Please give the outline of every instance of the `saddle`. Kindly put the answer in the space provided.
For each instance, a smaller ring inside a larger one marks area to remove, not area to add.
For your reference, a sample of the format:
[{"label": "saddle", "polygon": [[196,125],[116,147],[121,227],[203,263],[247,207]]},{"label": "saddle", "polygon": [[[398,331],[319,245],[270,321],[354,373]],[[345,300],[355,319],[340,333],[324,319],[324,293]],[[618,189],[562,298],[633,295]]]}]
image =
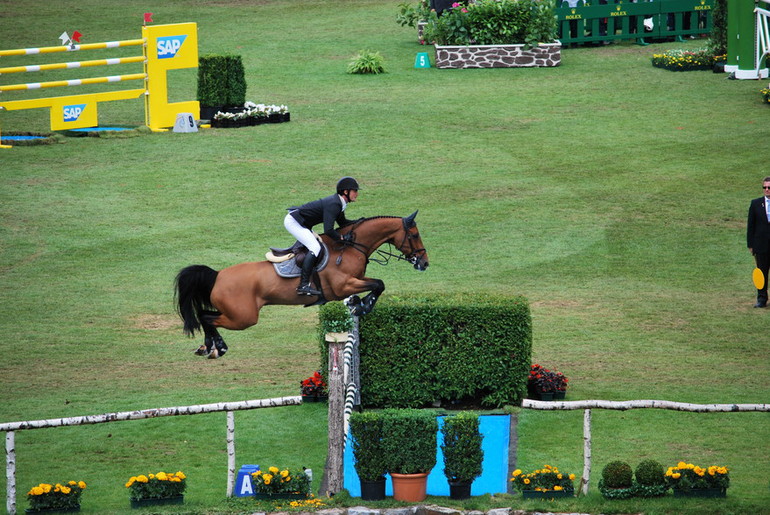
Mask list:
[{"label": "saddle", "polygon": [[[292,246],[285,248],[279,248],[271,247],[265,256],[267,261],[272,263],[278,275],[285,278],[292,278],[300,276],[304,259],[309,250],[297,240]],[[317,260],[315,268],[316,272],[322,271],[326,266],[328,262],[329,255],[328,248],[316,233],[316,237],[321,245],[321,253]]]}]

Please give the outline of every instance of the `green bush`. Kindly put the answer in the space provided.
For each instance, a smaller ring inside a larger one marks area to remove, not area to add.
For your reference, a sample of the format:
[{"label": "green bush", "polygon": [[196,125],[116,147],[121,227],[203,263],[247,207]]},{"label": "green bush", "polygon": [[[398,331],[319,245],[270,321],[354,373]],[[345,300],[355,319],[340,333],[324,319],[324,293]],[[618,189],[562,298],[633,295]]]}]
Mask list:
[{"label": "green bush", "polygon": [[632,480],[633,474],[631,466],[627,463],[622,461],[612,461],[605,466],[602,472],[602,478],[604,481],[604,485],[608,488],[630,488],[632,485]]},{"label": "green bush", "polygon": [[383,446],[383,417],[381,412],[375,411],[353,412],[350,417],[350,429],[352,437],[353,453],[355,462],[354,466],[361,481],[376,481],[382,479],[387,470],[386,453]]},{"label": "green bush", "polygon": [[350,74],[379,74],[385,72],[383,56],[378,52],[374,52],[366,50],[361,50],[357,56],[355,56],[348,66],[347,72]]},{"label": "green bush", "polygon": [[441,17],[431,11],[423,35],[426,41],[442,45],[524,44],[528,47],[535,46],[539,43],[550,43],[556,40],[558,30],[555,12],[555,0],[479,0],[475,2],[445,10]]},{"label": "green bush", "polygon": [[225,106],[243,106],[245,102],[246,90],[245,71],[240,55],[222,55],[208,54],[199,56],[197,98],[201,105],[210,107]]},{"label": "green bush", "polygon": [[460,403],[493,407],[518,403],[525,396],[531,357],[532,330],[529,306],[524,297],[502,296],[443,295],[432,297],[416,296],[385,297],[380,300],[373,312],[360,319],[361,395],[364,407],[425,407],[436,401],[455,404]]},{"label": "green bush", "polygon": [[664,468],[662,464],[654,460],[645,460],[640,462],[635,471],[635,479],[640,485],[651,486],[660,485],[665,483]]},{"label": "green bush", "polygon": [[452,416],[446,417],[441,428],[443,439],[441,447],[444,460],[444,473],[449,482],[471,482],[482,473],[483,454],[482,445],[483,436],[479,429],[479,418],[477,414],[469,412],[462,412]]},{"label": "green bush", "polygon": [[387,409],[382,411],[383,449],[386,459],[387,470],[392,473],[406,474],[427,473],[435,466],[436,460],[438,423],[433,412],[414,409]]}]

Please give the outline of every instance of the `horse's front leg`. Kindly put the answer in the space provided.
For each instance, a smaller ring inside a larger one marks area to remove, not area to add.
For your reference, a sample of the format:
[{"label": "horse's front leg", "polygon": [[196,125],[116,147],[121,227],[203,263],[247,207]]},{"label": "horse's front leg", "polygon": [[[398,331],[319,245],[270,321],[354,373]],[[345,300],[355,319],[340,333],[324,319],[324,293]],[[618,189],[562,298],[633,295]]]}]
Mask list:
[{"label": "horse's front leg", "polygon": [[358,316],[366,315],[372,311],[379,297],[385,289],[385,283],[378,279],[364,278],[358,286],[356,293],[361,293],[365,291],[370,291],[367,295],[361,299],[355,294],[349,298],[348,305],[351,308],[353,315]]}]

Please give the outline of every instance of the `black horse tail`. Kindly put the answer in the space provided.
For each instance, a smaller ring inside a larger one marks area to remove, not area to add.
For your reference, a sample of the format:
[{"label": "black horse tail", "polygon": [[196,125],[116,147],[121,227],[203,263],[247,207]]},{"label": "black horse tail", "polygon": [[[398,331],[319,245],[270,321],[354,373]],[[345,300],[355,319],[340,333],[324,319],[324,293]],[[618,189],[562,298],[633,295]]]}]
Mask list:
[{"label": "black horse tail", "polygon": [[210,295],[217,277],[218,272],[207,266],[201,265],[192,265],[180,270],[175,280],[175,301],[178,313],[184,323],[183,332],[189,336],[194,336],[196,331],[202,330],[202,317],[204,311],[214,309],[210,300]]}]

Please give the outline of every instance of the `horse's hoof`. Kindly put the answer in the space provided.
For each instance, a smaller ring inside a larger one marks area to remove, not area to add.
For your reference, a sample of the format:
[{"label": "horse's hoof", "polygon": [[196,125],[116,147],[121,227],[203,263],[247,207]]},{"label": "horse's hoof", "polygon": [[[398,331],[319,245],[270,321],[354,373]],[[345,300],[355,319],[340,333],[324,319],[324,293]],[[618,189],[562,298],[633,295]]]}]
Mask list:
[{"label": "horse's hoof", "polygon": [[217,349],[215,348],[214,347],[208,355],[208,359],[216,359],[219,357],[219,353]]},{"label": "horse's hoof", "polygon": [[194,354],[200,356],[205,356],[209,354],[210,352],[205,345],[201,345],[198,349],[194,351]]}]

